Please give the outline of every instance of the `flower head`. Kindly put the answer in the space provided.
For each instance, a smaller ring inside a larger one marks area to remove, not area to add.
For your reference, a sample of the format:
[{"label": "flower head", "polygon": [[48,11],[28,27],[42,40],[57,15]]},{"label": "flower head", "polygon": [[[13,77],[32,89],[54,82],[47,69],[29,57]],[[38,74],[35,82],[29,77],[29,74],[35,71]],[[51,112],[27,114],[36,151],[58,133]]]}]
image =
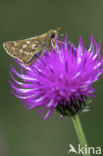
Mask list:
[{"label": "flower head", "polygon": [[[26,108],[31,109],[38,107],[40,107],[39,111],[42,116],[43,114],[44,118],[42,119],[46,119],[52,115],[52,114],[55,110],[59,111],[62,115],[72,115],[72,116],[76,114],[84,109],[86,105],[86,99],[89,97],[94,97],[94,92],[97,90],[92,87],[93,83],[98,80],[100,75],[103,74],[103,58],[101,58],[100,51],[100,42],[98,46],[92,35],[90,39],[91,43],[89,50],[86,49],[82,40],[80,36],[78,47],[76,49],[75,45],[70,42],[67,41],[67,36],[66,36],[64,41],[60,43],[60,47],[56,42],[56,49],[51,50],[49,53],[45,52],[45,54],[37,60],[33,62],[30,66],[23,66],[19,61],[18,64],[22,67],[20,68],[24,70],[20,73],[18,73],[12,65],[11,68],[10,74],[14,82],[9,81],[13,89],[12,93],[21,100],[23,104]],[[15,75],[21,79],[21,81],[17,81],[14,77],[13,75]]]}]

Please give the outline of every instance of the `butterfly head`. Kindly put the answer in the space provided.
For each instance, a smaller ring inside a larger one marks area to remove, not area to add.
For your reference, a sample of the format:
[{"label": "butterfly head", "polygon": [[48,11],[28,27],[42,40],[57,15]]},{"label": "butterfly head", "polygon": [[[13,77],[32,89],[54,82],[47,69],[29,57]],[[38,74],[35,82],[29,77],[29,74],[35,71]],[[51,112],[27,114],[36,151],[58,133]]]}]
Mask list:
[{"label": "butterfly head", "polygon": [[58,31],[56,30],[51,30],[49,32],[48,30],[49,37],[52,39],[56,39],[54,38],[58,37]]}]

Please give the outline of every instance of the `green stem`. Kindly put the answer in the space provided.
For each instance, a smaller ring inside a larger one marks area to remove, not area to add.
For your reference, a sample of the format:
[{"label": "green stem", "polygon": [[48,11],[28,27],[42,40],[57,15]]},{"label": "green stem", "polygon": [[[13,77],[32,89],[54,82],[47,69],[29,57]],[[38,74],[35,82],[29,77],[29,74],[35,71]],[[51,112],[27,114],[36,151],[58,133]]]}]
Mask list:
[{"label": "green stem", "polygon": [[[73,118],[72,119],[75,129],[77,136],[81,145],[81,146],[85,148],[85,145],[87,145],[87,141],[86,140],[85,135],[82,128],[81,123],[79,119],[78,115],[77,115]],[[90,154],[82,154],[85,156],[90,156]],[[85,153],[85,152],[84,151],[84,153]]]}]

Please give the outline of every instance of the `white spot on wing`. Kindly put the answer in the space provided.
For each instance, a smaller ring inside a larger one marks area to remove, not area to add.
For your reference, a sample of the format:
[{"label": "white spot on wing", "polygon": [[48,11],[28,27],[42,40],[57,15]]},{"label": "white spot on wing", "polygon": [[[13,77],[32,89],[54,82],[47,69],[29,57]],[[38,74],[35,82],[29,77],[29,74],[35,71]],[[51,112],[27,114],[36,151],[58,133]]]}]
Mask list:
[{"label": "white spot on wing", "polygon": [[37,41],[35,41],[35,43],[40,43]]},{"label": "white spot on wing", "polygon": [[29,55],[29,52],[27,52],[26,55]]},{"label": "white spot on wing", "polygon": [[23,49],[20,49],[19,52],[22,53],[23,53]]},{"label": "white spot on wing", "polygon": [[28,55],[31,54],[27,51],[25,51],[24,54]]},{"label": "white spot on wing", "polygon": [[26,48],[28,46],[25,44],[21,47]]},{"label": "white spot on wing", "polygon": [[27,54],[27,51],[25,51],[24,54]]},{"label": "white spot on wing", "polygon": [[28,41],[25,42],[28,44],[32,43],[28,40]]},{"label": "white spot on wing", "polygon": [[36,48],[36,44],[33,44],[32,47],[32,49],[35,49]]},{"label": "white spot on wing", "polygon": [[19,44],[16,42],[14,42],[14,46],[17,46]]},{"label": "white spot on wing", "polygon": [[30,52],[30,55],[32,55],[32,52]]}]

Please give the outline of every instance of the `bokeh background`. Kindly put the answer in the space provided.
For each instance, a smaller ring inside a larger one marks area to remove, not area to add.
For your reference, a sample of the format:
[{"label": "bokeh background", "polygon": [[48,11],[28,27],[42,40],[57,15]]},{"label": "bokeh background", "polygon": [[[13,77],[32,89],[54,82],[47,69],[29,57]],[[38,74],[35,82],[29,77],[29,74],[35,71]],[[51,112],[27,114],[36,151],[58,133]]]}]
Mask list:
[{"label": "bokeh background", "polygon": [[[34,36],[46,32],[50,29],[56,29],[59,25],[61,28],[61,33],[68,33],[69,40],[70,40],[77,45],[79,35],[82,35],[83,39],[86,44],[87,48],[89,48],[90,42],[90,34],[93,34],[97,42],[100,38],[101,42],[101,50],[103,54],[103,0],[88,0],[84,1],[80,0],[76,1],[76,0],[26,0],[0,0],[0,156],[49,156],[68,156],[69,143],[73,145],[77,148],[78,141],[73,128],[72,122],[66,118],[58,121],[58,114],[55,114],[52,120],[42,121],[39,115],[36,110],[29,111],[24,108],[19,100],[11,94],[10,90],[11,90],[8,80],[10,77],[9,72],[10,64],[13,64],[17,69],[17,65],[12,59],[5,51],[2,46],[4,41],[13,40],[17,40],[26,38]],[[103,77],[101,77],[99,81],[93,86],[97,88],[96,97],[90,105],[90,112],[81,114],[80,118],[89,144],[89,146],[99,146],[103,147]]]}]

